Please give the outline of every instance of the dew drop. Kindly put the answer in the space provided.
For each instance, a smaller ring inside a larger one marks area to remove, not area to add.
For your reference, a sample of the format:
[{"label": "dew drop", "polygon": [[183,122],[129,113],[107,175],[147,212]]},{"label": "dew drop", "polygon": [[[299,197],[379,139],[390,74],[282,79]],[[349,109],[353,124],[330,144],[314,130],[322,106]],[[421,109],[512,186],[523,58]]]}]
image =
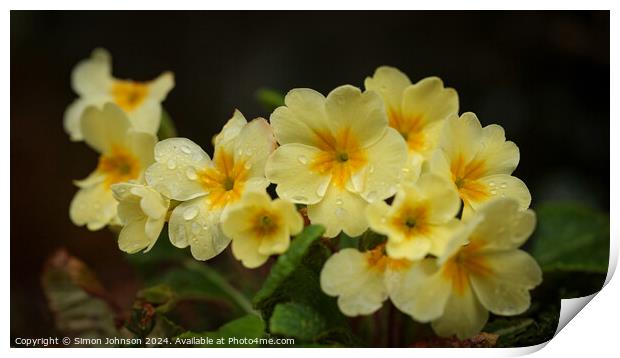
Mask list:
[{"label": "dew drop", "polygon": [[186,175],[188,179],[193,180],[197,179],[197,174],[194,168],[190,167],[186,169]]},{"label": "dew drop", "polygon": [[336,201],[336,205],[341,206],[343,205],[343,203],[342,199],[338,198]]},{"label": "dew drop", "polygon": [[497,191],[495,190],[491,190],[490,193],[492,195],[496,195],[497,193]]},{"label": "dew drop", "polygon": [[298,156],[298,159],[299,163],[304,164],[304,165],[307,164],[308,160],[306,156],[302,155]]},{"label": "dew drop", "polygon": [[374,173],[375,169],[373,165],[370,165],[368,168],[368,172],[370,173]]},{"label": "dew drop", "polygon": [[190,154],[191,152],[190,148],[188,146],[184,145],[182,146],[181,147],[181,151],[186,154]]},{"label": "dew drop", "polygon": [[[200,225],[198,223],[194,222],[192,225],[191,229],[193,234],[199,234],[202,229]],[[194,240],[196,240],[195,237]]]},{"label": "dew drop", "polygon": [[367,200],[370,202],[374,202],[376,200],[377,196],[377,192],[373,190],[374,191],[369,192],[367,196]]},{"label": "dew drop", "polygon": [[172,159],[170,159],[167,163],[167,165],[168,169],[172,170],[176,168],[176,162]]},{"label": "dew drop", "polygon": [[198,209],[194,206],[189,206],[191,207],[186,208],[183,213],[182,215],[185,220],[191,220],[196,217],[198,213]]},{"label": "dew drop", "polygon": [[507,185],[506,183],[502,183],[500,186],[500,188],[504,189],[508,186]]},{"label": "dew drop", "polygon": [[304,196],[300,195],[297,195],[292,197],[292,200],[296,202],[304,202],[308,201],[308,198]]},{"label": "dew drop", "polygon": [[340,207],[336,208],[335,212],[336,216],[341,217],[345,215],[346,214],[346,210],[344,208]]},{"label": "dew drop", "polygon": [[329,185],[329,181],[324,181],[324,182],[320,184],[316,191],[316,194],[321,197],[323,197],[325,194]]},{"label": "dew drop", "polygon": [[490,187],[495,187],[496,185],[494,181],[490,181],[489,184]]},{"label": "dew drop", "polygon": [[252,163],[248,161],[247,160],[244,164],[244,168],[247,170],[251,169],[252,167]]}]

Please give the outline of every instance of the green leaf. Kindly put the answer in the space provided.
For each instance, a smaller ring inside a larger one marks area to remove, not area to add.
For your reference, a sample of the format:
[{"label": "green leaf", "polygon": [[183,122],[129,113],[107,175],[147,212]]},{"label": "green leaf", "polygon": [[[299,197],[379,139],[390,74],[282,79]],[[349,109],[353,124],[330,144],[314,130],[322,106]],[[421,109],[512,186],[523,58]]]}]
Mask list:
[{"label": "green leaf", "polygon": [[530,242],[529,250],[538,262],[544,272],[573,272],[606,273],[608,268],[610,232],[608,215],[578,204],[568,203],[547,203],[537,208],[538,226],[536,231]]},{"label": "green leaf", "polygon": [[[220,327],[217,331],[197,333],[193,332],[185,332],[174,338],[173,342],[184,346],[187,342],[191,342],[192,338],[197,340],[201,338],[208,341],[203,344],[195,344],[195,346],[202,347],[254,347],[258,346],[257,340],[265,335],[265,326],[260,317],[250,314],[230,322]],[[249,340],[244,344],[244,339]]]},{"label": "green leaf", "polygon": [[158,135],[159,140],[175,137],[177,136],[177,132],[174,123],[168,113],[162,108],[161,118],[160,125],[157,135]]},{"label": "green leaf", "polygon": [[255,95],[258,102],[263,106],[266,111],[271,112],[278,107],[284,105],[284,95],[280,92],[272,89],[266,88],[262,88],[257,91]]},{"label": "green leaf", "polygon": [[259,309],[265,308],[270,300],[301,265],[302,260],[309,250],[313,243],[321,237],[325,230],[322,226],[314,225],[310,225],[305,228],[303,232],[298,235],[293,239],[289,248],[284,254],[280,256],[275,264],[272,268],[270,273],[261,289],[255,296],[253,300],[254,306]]},{"label": "green leaf", "polygon": [[327,328],[328,324],[322,314],[311,307],[306,305],[290,302],[292,303],[284,303],[276,305],[269,324],[270,332],[274,334],[278,334],[290,336],[307,341],[312,341],[317,339]]}]

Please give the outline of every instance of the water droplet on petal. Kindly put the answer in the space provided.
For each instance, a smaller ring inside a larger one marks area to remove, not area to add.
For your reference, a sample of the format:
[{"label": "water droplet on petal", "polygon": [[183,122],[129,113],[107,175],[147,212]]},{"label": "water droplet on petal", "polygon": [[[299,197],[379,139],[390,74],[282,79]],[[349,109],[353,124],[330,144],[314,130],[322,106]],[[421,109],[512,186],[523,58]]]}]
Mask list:
[{"label": "water droplet on petal", "polygon": [[346,210],[344,208],[340,207],[336,208],[335,212],[336,216],[341,217],[345,215],[346,214]]},{"label": "water droplet on petal", "polygon": [[301,164],[305,164],[304,165],[308,163],[308,160],[306,156],[302,155],[298,156],[298,160]]},{"label": "water droplet on petal", "polygon": [[495,190],[491,190],[490,193],[492,195],[496,195],[497,193],[497,191]]},{"label": "water droplet on petal", "polygon": [[490,181],[489,184],[490,187],[495,187],[495,185],[496,185],[494,181]]},{"label": "water droplet on petal", "polygon": [[181,151],[186,154],[190,154],[191,152],[190,148],[188,146],[184,145],[182,146],[181,147]]},{"label": "water droplet on petal", "polygon": [[244,168],[247,170],[251,169],[252,167],[252,163],[248,161],[247,160],[244,164]]},{"label": "water droplet on petal", "polygon": [[316,193],[318,196],[323,197],[325,194],[329,185],[329,180],[328,182],[327,180],[320,184],[316,191]]},{"label": "water droplet on petal", "polygon": [[196,217],[198,213],[198,209],[194,206],[189,206],[191,207],[186,208],[183,213],[182,215],[185,220],[191,220]]},{"label": "water droplet on petal", "polygon": [[193,234],[199,234],[202,229],[200,225],[198,223],[194,222],[195,223],[192,223],[191,229]]},{"label": "water droplet on petal", "polygon": [[367,196],[367,200],[370,202],[374,202],[377,198],[377,192],[373,190],[374,191],[369,192]]},{"label": "water droplet on petal", "polygon": [[172,170],[176,168],[176,162],[172,159],[170,159],[167,163],[167,165],[168,169]]},{"label": "water droplet on petal", "polygon": [[292,200],[296,202],[304,202],[308,201],[308,198],[304,196],[300,195],[297,195],[292,197]]},{"label": "water droplet on petal", "polygon": [[370,165],[368,168],[368,172],[370,173],[374,173],[375,169],[373,165]]},{"label": "water droplet on petal", "polygon": [[508,186],[507,185],[506,183],[501,183],[500,188],[504,189]]},{"label": "water droplet on petal", "polygon": [[341,206],[343,205],[343,200],[339,198],[336,200],[336,205]]},{"label": "water droplet on petal", "polygon": [[197,179],[197,174],[195,169],[191,167],[188,167],[186,171],[186,175],[188,179],[193,180]]}]

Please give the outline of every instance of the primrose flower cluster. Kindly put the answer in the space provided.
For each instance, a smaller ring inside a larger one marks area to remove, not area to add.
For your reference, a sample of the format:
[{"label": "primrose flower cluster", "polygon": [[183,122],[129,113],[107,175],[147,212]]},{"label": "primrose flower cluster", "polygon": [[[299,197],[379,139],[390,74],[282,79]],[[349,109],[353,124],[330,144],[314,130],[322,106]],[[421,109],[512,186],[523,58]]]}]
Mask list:
[{"label": "primrose flower cluster", "polygon": [[[385,242],[365,252],[352,248],[341,249],[327,260],[320,275],[320,285],[326,294],[337,297],[338,306],[345,316],[371,315],[389,298],[397,308],[419,322],[430,322],[437,335],[467,338],[479,333],[491,313],[516,316],[530,307],[530,290],[541,283],[541,270],[533,258],[519,248],[533,232],[536,220],[527,186],[512,174],[519,161],[519,150],[513,142],[506,140],[503,127],[493,124],[483,127],[474,113],[459,114],[458,93],[434,76],[412,83],[406,75],[393,67],[380,67],[364,83],[365,90],[347,84],[336,88],[326,95],[307,88],[292,89],[285,97],[284,105],[274,110],[268,121],[259,117],[249,121],[237,110],[213,139],[214,151],[212,157],[188,138],[156,139],[162,111],[161,103],[174,85],[173,75],[167,72],[151,82],[137,82],[112,78],[110,54],[100,48],[74,68],[71,85],[80,97],[65,112],[65,128],[73,141],[82,140],[101,155],[95,170],[87,178],[74,182],[79,189],[70,205],[70,218],[75,224],[95,231],[109,225],[121,227],[117,245],[128,254],[151,249],[166,226],[171,243],[178,248],[189,247],[195,260],[210,260],[231,245],[233,255],[246,267],[255,268],[288,249],[291,237],[301,232],[306,222],[323,225],[326,239],[344,234],[355,239],[369,230],[385,237]],[[273,184],[278,197],[273,200],[265,189]]]}]

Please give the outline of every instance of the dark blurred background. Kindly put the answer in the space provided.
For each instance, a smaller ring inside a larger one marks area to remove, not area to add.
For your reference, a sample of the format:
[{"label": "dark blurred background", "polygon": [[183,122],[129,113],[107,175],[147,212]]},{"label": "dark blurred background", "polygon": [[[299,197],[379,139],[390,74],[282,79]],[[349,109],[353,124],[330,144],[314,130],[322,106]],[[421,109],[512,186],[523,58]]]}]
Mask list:
[{"label": "dark blurred background", "polygon": [[108,229],[92,233],[72,225],[68,216],[69,203],[76,190],[71,180],[83,178],[96,167],[97,155],[82,143],[71,143],[62,126],[63,112],[75,97],[70,87],[70,71],[79,60],[87,58],[94,47],[105,47],[112,53],[114,76],[148,81],[166,69],[175,72],[176,86],[163,105],[176,123],[179,135],[188,137],[210,150],[210,140],[237,107],[249,118],[268,115],[254,96],[258,88],[268,87],[283,91],[297,87],[309,87],[326,94],[336,86],[347,83],[358,86],[382,64],[395,66],[407,73],[414,82],[429,75],[439,75],[448,86],[458,89],[462,111],[475,111],[483,125],[498,123],[506,129],[508,139],[516,142],[521,150],[521,162],[515,175],[524,180],[532,192],[533,204],[555,199],[577,200],[607,212],[609,208],[609,12],[357,12],[83,12],[79,11],[45,12],[11,11],[11,336],[32,337],[48,335],[53,323],[40,287],[40,274],[45,260],[56,248],[65,247],[91,267],[122,305],[128,306],[137,288],[136,278]]}]

